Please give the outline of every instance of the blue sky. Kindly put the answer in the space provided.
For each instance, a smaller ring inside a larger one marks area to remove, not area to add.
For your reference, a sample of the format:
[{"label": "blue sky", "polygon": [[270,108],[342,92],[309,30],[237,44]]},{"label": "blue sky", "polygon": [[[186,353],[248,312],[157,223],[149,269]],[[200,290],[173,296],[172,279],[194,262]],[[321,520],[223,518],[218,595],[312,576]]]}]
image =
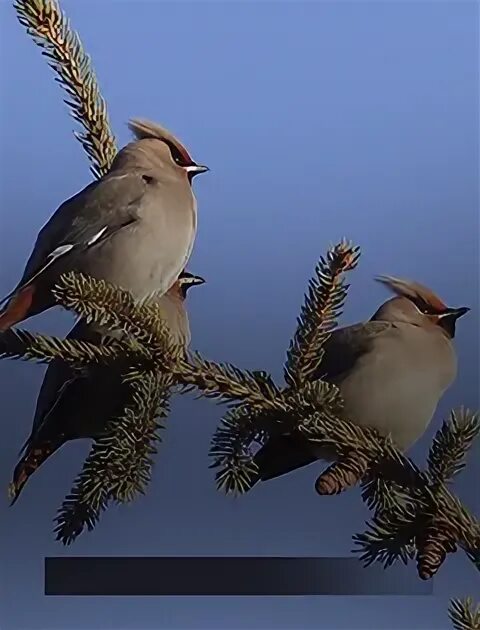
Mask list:
[{"label": "blue sky", "polygon": [[[342,323],[367,319],[387,295],[371,278],[382,273],[414,278],[434,288],[450,305],[469,305],[474,310],[459,323],[457,341],[460,367],[457,381],[444,398],[430,429],[411,454],[421,463],[435,428],[452,406],[478,407],[479,355],[478,4],[473,2],[189,2],[67,1],[61,2],[91,55],[120,145],[129,141],[126,120],[137,115],[159,121],[180,136],[198,162],[208,164],[212,171],[194,181],[199,205],[199,232],[189,270],[206,278],[207,284],[189,294],[193,347],[212,359],[229,361],[246,368],[269,370],[278,378],[308,279],[320,254],[345,235],[363,247],[361,264],[351,277],[352,285]],[[352,534],[363,530],[367,515],[356,489],[336,498],[318,498],[313,489],[318,467],[313,466],[259,487],[236,501],[216,492],[207,457],[209,442],[222,411],[210,402],[176,399],[148,495],[132,505],[110,510],[93,533],[85,534],[68,550],[53,541],[52,519],[89,449],[83,442],[65,447],[32,478],[18,503],[9,511],[6,492],[0,502],[1,597],[0,626],[6,630],[184,630],[437,629],[449,628],[446,613],[449,596],[478,593],[478,575],[461,553],[449,558],[435,581],[435,597],[186,599],[45,598],[42,594],[44,555],[349,555]],[[1,150],[0,294],[6,293],[17,280],[38,231],[60,202],[89,183],[88,165],[47,64],[17,22],[10,1],[0,1]],[[20,447],[28,433],[43,368],[29,363],[0,362],[4,432],[0,447],[0,481],[6,489]],[[479,444],[454,489],[478,513]],[[27,323],[31,330],[60,334],[69,329],[72,316],[52,311]]]}]

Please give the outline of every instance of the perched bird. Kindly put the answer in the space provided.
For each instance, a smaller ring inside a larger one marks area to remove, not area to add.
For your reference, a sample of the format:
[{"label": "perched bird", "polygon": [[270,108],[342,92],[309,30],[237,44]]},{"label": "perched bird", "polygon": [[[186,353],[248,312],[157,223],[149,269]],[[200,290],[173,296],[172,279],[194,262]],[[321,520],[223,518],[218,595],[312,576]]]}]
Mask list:
[{"label": "perched bird", "polygon": [[[390,434],[397,447],[404,451],[411,447],[424,433],[433,416],[439,401],[456,377],[457,359],[453,343],[456,321],[471,309],[464,307],[451,309],[429,289],[417,283],[382,275],[377,280],[383,283],[396,295],[382,305],[368,322],[337,329],[332,334],[325,345],[325,355],[315,377],[337,385],[344,400],[344,418],[354,423],[375,428],[383,435]],[[330,460],[325,450],[316,446],[297,432],[270,438],[254,457],[259,470],[258,478],[253,481],[272,479],[320,459]]]},{"label": "perched bird", "polygon": [[[80,438],[92,438],[99,437],[105,429],[107,422],[122,412],[127,401],[129,389],[122,381],[122,366],[93,365],[85,369],[75,368],[57,359],[48,366],[38,397],[31,434],[22,449],[23,455],[15,468],[9,492],[13,504],[18,498],[28,479],[43,462],[68,441]],[[176,342],[187,347],[190,342],[190,332],[188,316],[184,303],[189,287],[205,283],[204,279],[184,271],[175,283],[158,301],[164,319],[168,326],[172,336]],[[68,339],[79,339],[93,343],[100,343],[104,335],[81,319],[68,335]]]},{"label": "perched bird", "polygon": [[140,120],[133,120],[128,124],[136,139],[119,151],[106,175],[92,183],[60,206],[40,232],[21,279],[16,288],[0,302],[8,302],[0,314],[0,331],[5,331],[12,326],[53,306],[55,302],[51,290],[58,281],[61,274],[72,270],[105,280],[131,292],[139,300],[154,293],[161,295],[170,288],[186,265],[193,247],[197,223],[197,208],[191,185],[193,177],[209,168],[196,164],[182,145],[171,133],[154,123]]}]

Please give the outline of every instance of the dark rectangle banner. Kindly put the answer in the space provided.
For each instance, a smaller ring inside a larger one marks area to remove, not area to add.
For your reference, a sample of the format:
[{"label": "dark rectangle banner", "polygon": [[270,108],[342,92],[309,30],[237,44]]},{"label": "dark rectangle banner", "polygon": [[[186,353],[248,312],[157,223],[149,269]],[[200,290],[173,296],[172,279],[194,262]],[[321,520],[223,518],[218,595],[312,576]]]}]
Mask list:
[{"label": "dark rectangle banner", "polygon": [[432,581],[424,582],[419,579],[413,566],[396,565],[385,569],[379,564],[364,568],[357,558],[265,557],[47,557],[45,561],[45,594],[62,596],[269,596],[340,595],[344,596],[389,595],[432,595]]}]

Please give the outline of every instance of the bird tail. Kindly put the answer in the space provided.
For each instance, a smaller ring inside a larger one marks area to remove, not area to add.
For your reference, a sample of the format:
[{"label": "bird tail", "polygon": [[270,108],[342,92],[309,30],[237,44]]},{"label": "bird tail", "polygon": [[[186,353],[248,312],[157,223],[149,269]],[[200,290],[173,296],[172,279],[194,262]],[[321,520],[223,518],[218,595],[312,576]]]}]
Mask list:
[{"label": "bird tail", "polygon": [[300,436],[290,435],[283,435],[270,438],[263,447],[261,447],[254,457],[254,461],[258,467],[259,471],[258,478],[251,484],[254,485],[258,481],[266,481],[283,475],[310,464],[314,462],[318,459],[312,452],[307,441]]},{"label": "bird tail", "polygon": [[14,325],[22,321],[28,317],[30,309],[32,305],[35,289],[34,285],[27,285],[19,291],[11,296],[5,307],[0,312],[0,332],[5,332]]},{"label": "bird tail", "polygon": [[11,501],[10,505],[13,506],[18,499],[23,489],[29,478],[64,442],[63,438],[56,439],[58,440],[45,442],[35,446],[27,446],[27,451],[17,464],[14,471],[12,481],[9,485],[8,493]]}]

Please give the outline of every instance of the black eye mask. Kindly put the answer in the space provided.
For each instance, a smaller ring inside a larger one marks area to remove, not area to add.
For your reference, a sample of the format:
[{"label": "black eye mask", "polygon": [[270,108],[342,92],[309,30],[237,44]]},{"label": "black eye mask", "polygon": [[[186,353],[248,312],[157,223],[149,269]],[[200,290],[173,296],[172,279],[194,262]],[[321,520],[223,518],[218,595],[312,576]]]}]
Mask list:
[{"label": "black eye mask", "polygon": [[410,298],[411,300],[422,314],[429,315],[440,315],[446,312],[445,309],[439,309],[435,307],[431,304],[426,301],[419,298]]}]

